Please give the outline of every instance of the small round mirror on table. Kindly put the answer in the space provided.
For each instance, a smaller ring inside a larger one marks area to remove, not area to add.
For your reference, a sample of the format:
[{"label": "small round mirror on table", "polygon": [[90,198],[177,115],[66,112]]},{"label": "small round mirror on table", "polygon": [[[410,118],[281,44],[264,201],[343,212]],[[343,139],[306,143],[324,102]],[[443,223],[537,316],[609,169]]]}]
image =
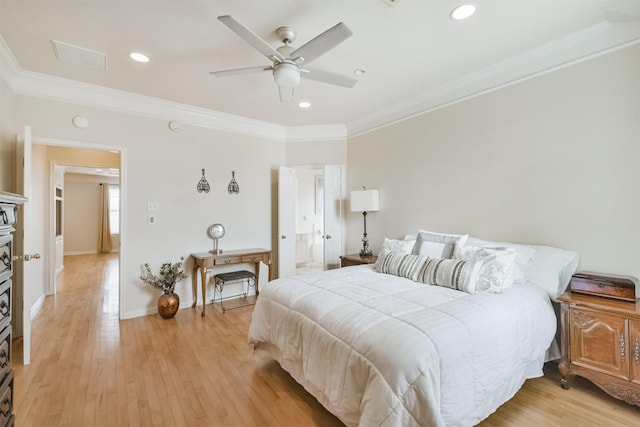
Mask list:
[{"label": "small round mirror on table", "polygon": [[216,223],[209,226],[207,230],[207,234],[213,241],[213,248],[210,252],[215,254],[219,254],[223,252],[222,250],[218,248],[218,240],[225,235],[225,229],[222,224]]}]

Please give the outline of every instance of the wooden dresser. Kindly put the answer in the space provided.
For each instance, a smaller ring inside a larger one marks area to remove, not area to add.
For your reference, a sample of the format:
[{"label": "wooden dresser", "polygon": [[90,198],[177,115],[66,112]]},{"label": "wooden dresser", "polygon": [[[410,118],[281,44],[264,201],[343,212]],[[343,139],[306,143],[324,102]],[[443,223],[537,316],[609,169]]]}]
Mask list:
[{"label": "wooden dresser", "polygon": [[13,426],[14,420],[13,408],[14,386],[14,375],[11,363],[12,326],[11,321],[13,264],[14,257],[13,248],[13,237],[18,205],[24,201],[20,196],[0,192],[0,427],[6,427]]},{"label": "wooden dresser", "polygon": [[562,387],[568,390],[570,376],[579,375],[591,381],[612,396],[632,404],[640,406],[640,303],[622,301],[594,296],[568,292],[560,296],[561,310],[562,357],[559,367]]}]

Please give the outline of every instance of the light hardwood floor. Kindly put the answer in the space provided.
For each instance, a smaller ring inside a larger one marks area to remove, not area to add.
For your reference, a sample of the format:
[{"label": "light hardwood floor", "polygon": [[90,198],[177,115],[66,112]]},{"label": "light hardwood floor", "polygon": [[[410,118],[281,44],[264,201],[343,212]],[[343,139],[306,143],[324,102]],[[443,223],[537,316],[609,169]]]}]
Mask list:
[{"label": "light hardwood floor", "polygon": [[[32,324],[32,363],[26,367],[14,363],[16,426],[342,426],[339,422],[274,362],[261,352],[254,352],[246,339],[252,309],[248,307],[221,313],[219,307],[208,306],[206,316],[202,318],[198,309],[185,308],[174,319],[164,320],[158,315],[118,321],[117,257],[113,255],[65,256],[65,267],[60,277],[58,295],[45,298],[44,305]],[[570,390],[561,390],[556,365],[548,364],[545,377],[527,381],[515,397],[479,425],[486,427],[527,426],[640,426],[640,410],[613,399],[585,380],[575,379]],[[14,345],[13,361],[21,360],[20,345]],[[191,301],[191,294],[180,296]]]}]

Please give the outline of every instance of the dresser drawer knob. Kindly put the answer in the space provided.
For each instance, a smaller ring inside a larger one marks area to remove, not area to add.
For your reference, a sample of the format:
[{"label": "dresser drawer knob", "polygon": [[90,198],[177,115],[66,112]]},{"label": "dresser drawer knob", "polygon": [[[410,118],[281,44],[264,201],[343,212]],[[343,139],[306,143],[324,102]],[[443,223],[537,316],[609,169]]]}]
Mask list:
[{"label": "dresser drawer knob", "polygon": [[2,315],[2,317],[6,317],[8,316],[10,311],[9,306],[6,300],[4,300],[0,302],[0,315]]},{"label": "dresser drawer knob", "polygon": [[0,261],[1,260],[5,267],[10,267],[12,260],[8,253],[4,252],[0,257]]},{"label": "dresser drawer knob", "polygon": [[[12,402],[11,398],[7,397],[2,402],[2,406],[0,409],[0,414],[5,417],[10,415],[12,411]],[[6,405],[7,409],[5,411],[5,407]]]},{"label": "dresser drawer knob", "polygon": [[0,369],[2,369],[9,365],[9,359],[7,351],[4,349],[0,351]]}]

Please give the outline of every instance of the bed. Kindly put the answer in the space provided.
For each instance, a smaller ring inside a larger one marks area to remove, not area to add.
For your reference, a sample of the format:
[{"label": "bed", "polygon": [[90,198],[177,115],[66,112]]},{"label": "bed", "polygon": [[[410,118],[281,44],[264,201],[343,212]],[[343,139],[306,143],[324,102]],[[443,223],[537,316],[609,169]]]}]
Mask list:
[{"label": "bed", "polygon": [[[263,288],[254,310],[248,338],[255,348],[264,350],[323,405],[348,426],[471,426],[479,423],[515,394],[526,379],[541,376],[543,363],[557,356],[554,341],[557,321],[550,300],[563,291],[577,264],[577,254],[552,248],[523,246],[520,250],[533,255],[525,262],[525,266],[536,260],[536,248],[540,248],[538,260],[544,260],[541,271],[539,265],[499,292],[465,292],[446,286],[426,284],[407,274],[388,274],[381,264],[356,266],[274,280]],[[473,243],[496,247],[495,243],[477,240]],[[422,256],[416,253],[403,258]]]}]

